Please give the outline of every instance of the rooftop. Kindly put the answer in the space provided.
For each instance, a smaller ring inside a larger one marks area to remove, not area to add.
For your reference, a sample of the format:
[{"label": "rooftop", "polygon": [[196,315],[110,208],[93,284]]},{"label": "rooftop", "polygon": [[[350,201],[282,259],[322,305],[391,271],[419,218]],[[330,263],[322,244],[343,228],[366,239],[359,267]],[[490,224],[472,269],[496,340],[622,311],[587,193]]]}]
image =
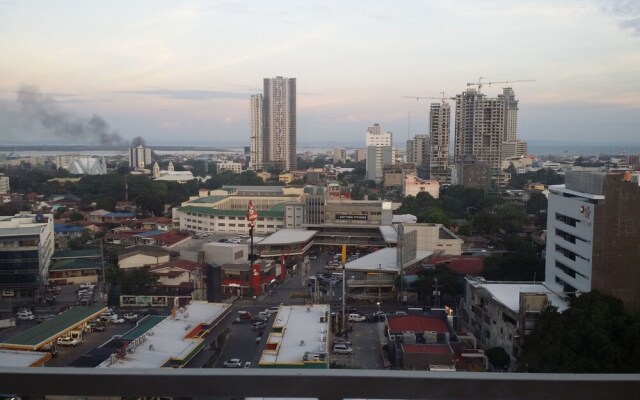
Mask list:
[{"label": "rooftop", "polygon": [[313,230],[295,229],[281,229],[263,240],[258,244],[263,245],[280,245],[300,243],[305,243],[312,239],[316,235],[317,231]]},{"label": "rooftop", "polygon": [[543,293],[547,295],[552,305],[558,307],[558,311],[562,312],[569,307],[568,302],[541,283],[528,283],[522,282],[518,283],[510,282],[484,282],[480,280],[475,280],[471,282],[473,286],[483,288],[487,290],[495,300],[514,312],[519,312],[520,293]]},{"label": "rooftop", "polygon": [[[357,271],[370,271],[393,272],[397,272],[399,269],[397,263],[397,248],[388,247],[366,255],[353,261],[349,262],[345,265],[346,270]],[[433,254],[431,251],[416,250],[416,259],[410,261],[409,264],[422,260]]]}]

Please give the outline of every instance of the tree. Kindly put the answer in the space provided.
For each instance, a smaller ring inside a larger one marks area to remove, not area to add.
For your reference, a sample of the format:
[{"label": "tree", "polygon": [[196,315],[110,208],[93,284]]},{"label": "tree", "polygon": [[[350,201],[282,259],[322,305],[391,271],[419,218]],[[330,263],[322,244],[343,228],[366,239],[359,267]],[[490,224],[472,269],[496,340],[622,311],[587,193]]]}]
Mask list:
[{"label": "tree", "polygon": [[497,346],[499,347],[494,347],[488,350],[486,353],[490,363],[497,369],[502,370],[507,370],[509,367],[511,362],[511,358],[504,348]]},{"label": "tree", "polygon": [[538,254],[534,245],[529,241],[513,235],[504,238],[501,244],[508,252],[505,256],[500,254],[489,256],[484,259],[483,270],[483,275],[487,280],[504,281],[544,281],[544,262]]},{"label": "tree", "polygon": [[120,277],[121,292],[125,294],[154,294],[159,285],[157,279],[157,278],[149,274],[149,267],[141,267],[137,268],[132,268],[122,271]]},{"label": "tree", "polygon": [[526,209],[528,214],[537,214],[544,210],[546,210],[548,205],[548,201],[546,196],[540,192],[531,193],[526,205]]},{"label": "tree", "polygon": [[621,300],[593,291],[573,298],[568,309],[560,313],[554,308],[546,309],[537,321],[534,329],[525,339],[523,350],[518,358],[519,369],[532,372],[567,373],[639,373],[640,367],[640,316],[625,313]]}]

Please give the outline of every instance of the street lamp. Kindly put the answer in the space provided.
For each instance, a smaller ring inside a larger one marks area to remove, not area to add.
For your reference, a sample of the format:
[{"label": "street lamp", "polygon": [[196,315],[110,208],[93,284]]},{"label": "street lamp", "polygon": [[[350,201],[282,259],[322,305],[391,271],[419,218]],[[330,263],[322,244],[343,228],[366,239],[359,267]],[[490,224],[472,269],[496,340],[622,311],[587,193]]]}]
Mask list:
[{"label": "street lamp", "polygon": [[378,312],[382,311],[381,310],[381,303],[379,300],[377,303],[378,308]]}]

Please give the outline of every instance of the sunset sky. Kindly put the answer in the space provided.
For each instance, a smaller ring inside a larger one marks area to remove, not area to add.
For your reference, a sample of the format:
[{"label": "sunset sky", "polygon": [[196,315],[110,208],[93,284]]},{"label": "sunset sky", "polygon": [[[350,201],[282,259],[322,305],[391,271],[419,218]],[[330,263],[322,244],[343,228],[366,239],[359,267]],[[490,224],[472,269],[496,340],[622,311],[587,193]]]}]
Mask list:
[{"label": "sunset sky", "polygon": [[[0,143],[93,143],[95,137],[56,132],[46,127],[17,98],[25,91],[51,111],[73,123],[83,124],[95,115],[106,123],[105,130],[128,140],[141,135],[151,144],[189,144],[210,145],[249,142],[249,96],[262,91],[262,78],[280,76],[297,78],[298,143],[325,141],[363,144],[366,127],[378,122],[384,131],[394,131],[394,143],[403,148],[408,136],[425,133],[429,102],[438,100],[415,101],[402,96],[450,97],[467,89],[467,82],[536,79],[511,85],[520,101],[518,136],[526,140],[556,140],[586,143],[640,143],[640,1],[471,1],[204,1],[34,1],[0,0]],[[482,91],[493,97],[501,92],[503,84],[485,85]]]}]

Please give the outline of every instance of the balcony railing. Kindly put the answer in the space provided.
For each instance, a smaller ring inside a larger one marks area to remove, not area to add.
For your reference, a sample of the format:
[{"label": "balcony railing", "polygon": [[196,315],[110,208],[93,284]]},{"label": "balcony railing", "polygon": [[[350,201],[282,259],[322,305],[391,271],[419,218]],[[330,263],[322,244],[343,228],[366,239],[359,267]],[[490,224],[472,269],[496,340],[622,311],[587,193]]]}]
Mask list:
[{"label": "balcony railing", "polygon": [[0,368],[0,392],[32,397],[48,395],[133,397],[145,396],[190,397],[305,397],[326,400],[351,398],[402,399],[619,399],[635,398],[640,391],[640,374],[538,374],[504,373],[430,372],[418,371],[259,369],[108,369],[60,368]]}]

